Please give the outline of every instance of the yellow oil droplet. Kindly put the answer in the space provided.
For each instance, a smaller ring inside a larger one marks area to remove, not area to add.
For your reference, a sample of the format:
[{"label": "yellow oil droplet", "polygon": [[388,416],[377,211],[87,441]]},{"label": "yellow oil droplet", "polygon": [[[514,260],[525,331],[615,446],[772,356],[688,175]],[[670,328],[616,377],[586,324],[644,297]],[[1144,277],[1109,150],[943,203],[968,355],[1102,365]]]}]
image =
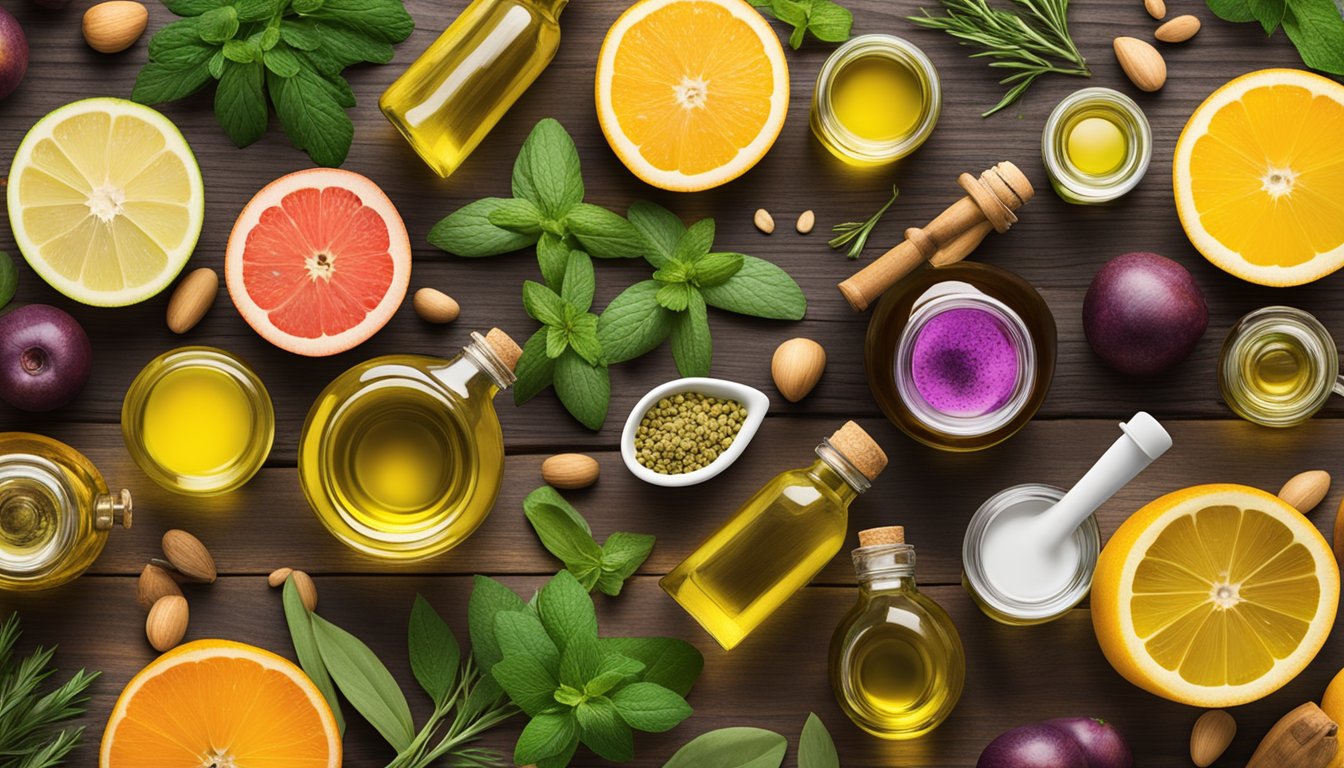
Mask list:
[{"label": "yellow oil droplet", "polygon": [[1123,163],[1128,149],[1126,137],[1119,126],[1106,118],[1093,116],[1082,119],[1070,127],[1066,140],[1066,150],[1069,161],[1079,172],[1099,176],[1114,172]]},{"label": "yellow oil droplet", "polygon": [[253,438],[254,414],[249,400],[239,383],[226,373],[205,367],[185,367],[167,374],[152,389],[145,404],[143,420],[143,439],[146,450],[154,461],[166,471],[188,477],[206,477],[228,469],[246,452]]},{"label": "yellow oil droplet", "polygon": [[845,128],[860,138],[879,142],[896,140],[908,135],[913,131],[924,109],[924,90],[916,74],[905,64],[885,56],[864,56],[844,65],[836,75],[831,91],[832,106],[835,116]]}]

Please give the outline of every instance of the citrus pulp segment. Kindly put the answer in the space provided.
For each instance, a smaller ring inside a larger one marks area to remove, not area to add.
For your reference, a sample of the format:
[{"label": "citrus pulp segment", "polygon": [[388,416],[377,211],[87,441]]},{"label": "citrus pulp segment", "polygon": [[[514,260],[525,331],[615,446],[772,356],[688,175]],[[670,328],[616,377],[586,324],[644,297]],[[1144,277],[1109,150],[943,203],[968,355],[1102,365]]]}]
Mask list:
[{"label": "citrus pulp segment", "polygon": [[1322,647],[1333,625],[1339,599],[1339,571],[1329,545],[1313,525],[1287,503],[1263,491],[1239,485],[1201,485],[1163,496],[1136,512],[1117,531],[1100,554],[1092,586],[1092,616],[1099,645],[1114,668],[1129,681],[1157,695],[1193,706],[1226,707],[1247,703],[1272,693],[1300,673]]},{"label": "citrus pulp segment", "polygon": [[407,231],[393,204],[376,184],[360,174],[337,169],[318,168],[292,173],[274,181],[256,194],[238,217],[226,246],[225,273],[229,293],[241,315],[259,334],[278,347],[304,356],[334,355],[364,342],[386,324],[404,299],[411,271],[411,252]]},{"label": "citrus pulp segment", "polygon": [[261,648],[224,640],[201,640],[185,644],[157,658],[133,678],[120,695],[105,727],[100,750],[100,768],[182,768],[186,766],[235,766],[239,768],[339,768],[343,760],[340,733],[331,710],[318,689],[296,665]]},{"label": "citrus pulp segment", "polygon": [[169,285],[188,260],[196,244],[203,222],[204,194],[201,175],[195,157],[180,132],[165,116],[146,106],[115,98],[90,98],[70,103],[47,114],[30,129],[16,151],[10,170],[7,197],[10,222],[17,245],[35,272],[54,288],[76,301],[97,306],[123,306],[149,299]]},{"label": "citrus pulp segment", "polygon": [[614,152],[633,174],[653,186],[676,191],[702,190],[729,182],[754,166],[772,146],[784,123],[789,97],[788,71],[783,49],[775,32],[756,10],[742,0],[641,0],[629,8],[608,31],[597,60],[596,99],[599,123]]},{"label": "citrus pulp segment", "polygon": [[1312,73],[1290,69],[1266,69],[1236,78],[1214,92],[1193,112],[1177,143],[1173,165],[1174,190],[1179,218],[1189,238],[1208,260],[1235,276],[1261,285],[1290,286],[1314,281],[1344,266],[1344,140],[1344,85]]}]

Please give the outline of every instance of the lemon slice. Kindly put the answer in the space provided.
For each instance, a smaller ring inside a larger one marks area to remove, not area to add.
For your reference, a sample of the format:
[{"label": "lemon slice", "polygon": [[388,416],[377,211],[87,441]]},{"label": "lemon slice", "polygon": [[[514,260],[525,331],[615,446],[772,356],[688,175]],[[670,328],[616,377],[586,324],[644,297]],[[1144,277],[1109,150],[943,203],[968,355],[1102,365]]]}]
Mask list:
[{"label": "lemon slice", "polygon": [[1118,529],[1099,557],[1092,588],[1093,627],[1105,656],[1121,675],[1143,689],[1172,700],[1200,707],[1227,707],[1254,701],[1276,691],[1302,671],[1322,647],[1333,626],[1339,598],[1339,570],[1329,544],[1307,519],[1281,499],[1251,487],[1227,484],[1197,486],[1160,497],[1134,514]]},{"label": "lemon slice", "polygon": [[47,114],[30,129],[16,152],[9,174],[8,210],[15,241],[32,268],[55,289],[77,301],[96,306],[122,306],[146,300],[166,288],[187,262],[196,244],[203,221],[204,195],[200,169],[185,139],[169,119],[148,107],[117,98],[92,98],[70,103]]}]

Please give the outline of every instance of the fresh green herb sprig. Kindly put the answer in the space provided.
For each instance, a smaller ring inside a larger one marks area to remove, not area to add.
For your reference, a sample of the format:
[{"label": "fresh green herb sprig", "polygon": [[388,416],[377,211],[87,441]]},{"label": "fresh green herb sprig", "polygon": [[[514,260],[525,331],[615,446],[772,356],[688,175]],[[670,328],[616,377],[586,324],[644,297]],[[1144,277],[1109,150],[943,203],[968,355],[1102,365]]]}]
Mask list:
[{"label": "fresh green herb sprig", "polygon": [[541,587],[532,601],[528,603],[502,584],[477,575],[468,608],[473,653],[478,663],[530,718],[516,744],[513,759],[519,765],[534,764],[539,768],[562,768],[570,763],[580,742],[605,759],[621,762],[634,756],[633,731],[664,732],[689,717],[692,711],[684,699],[703,668],[703,657],[689,644],[673,638],[600,638],[592,599],[572,573],[563,570]]},{"label": "fresh green herb sprig", "polygon": [[888,209],[894,204],[899,194],[899,189],[893,186],[891,196],[887,202],[866,220],[862,222],[845,222],[834,225],[832,229],[835,236],[827,242],[830,248],[838,250],[848,245],[847,256],[851,260],[859,257],[866,245],[868,239],[874,229]]},{"label": "fresh green herb sprig", "polygon": [[14,654],[15,646],[21,633],[18,613],[11,613],[0,628],[0,764],[17,768],[48,768],[62,764],[66,756],[79,744],[84,727],[58,728],[58,724],[83,715],[86,689],[99,675],[81,669],[64,683],[49,691],[42,691],[43,684],[57,671],[49,667],[56,648],[39,648],[30,656],[19,660]]},{"label": "fresh green herb sprig", "polygon": [[[787,752],[788,742],[784,736],[769,730],[749,727],[731,727],[708,732],[697,737],[679,749],[662,768],[703,768],[707,766],[746,768],[779,768]],[[800,736],[798,755],[798,768],[840,768],[838,753],[831,737],[824,724],[815,713],[810,713]]]},{"label": "fresh green herb sprig", "polygon": [[1014,0],[1021,10],[1015,11],[991,7],[985,0],[940,0],[946,16],[933,16],[921,8],[923,15],[908,18],[914,23],[926,28],[943,30],[966,46],[983,49],[972,58],[991,58],[990,67],[1010,71],[999,83],[1010,87],[998,104],[981,115],[986,117],[1012,104],[1042,75],[1050,73],[1091,77],[1085,59],[1070,36],[1067,21],[1068,0]]},{"label": "fresh green herb sprig", "polygon": [[788,40],[791,47],[796,50],[802,45],[806,33],[810,32],[817,40],[834,43],[843,42],[850,38],[854,15],[847,9],[831,0],[751,0],[752,5],[764,15],[771,16],[794,27]]},{"label": "fresh green herb sprig", "polygon": [[0,251],[0,308],[7,306],[13,298],[17,290],[18,280],[18,273],[12,258],[7,252]]},{"label": "fresh green herb sprig", "polygon": [[392,45],[406,39],[415,27],[401,0],[163,0],[170,11],[185,18],[161,28],[150,41],[148,60],[138,74],[131,97],[139,103],[154,104],[177,100],[195,93],[212,80],[218,81],[214,97],[216,118],[231,140],[241,148],[261,138],[267,130],[270,100],[289,140],[321,166],[336,167],[345,160],[353,139],[353,124],[345,110],[355,106],[355,95],[341,73],[349,66],[360,63],[387,63],[393,57]]},{"label": "fresh green herb sprig", "polygon": [[1234,22],[1259,22],[1268,36],[1281,26],[1307,66],[1318,70],[1337,75],[1344,75],[1344,7],[1331,0],[1206,0],[1208,6],[1219,18]]},{"label": "fresh green herb sprig", "polygon": [[610,399],[611,383],[597,332],[598,317],[589,311],[594,296],[595,282],[592,262],[583,252],[571,251],[559,294],[538,282],[525,281],[523,289],[523,305],[528,314],[543,325],[523,345],[523,352],[516,366],[515,399],[524,402],[548,386],[553,385],[559,398],[569,412],[592,430],[600,429],[606,417]]},{"label": "fresh green herb sprig", "polygon": [[655,536],[615,531],[600,546],[595,540],[589,522],[554,489],[548,485],[534,490],[523,501],[524,513],[547,550],[564,563],[567,570],[575,576],[583,587],[590,592],[595,588],[609,596],[618,596],[625,582],[648,558],[654,545]]}]

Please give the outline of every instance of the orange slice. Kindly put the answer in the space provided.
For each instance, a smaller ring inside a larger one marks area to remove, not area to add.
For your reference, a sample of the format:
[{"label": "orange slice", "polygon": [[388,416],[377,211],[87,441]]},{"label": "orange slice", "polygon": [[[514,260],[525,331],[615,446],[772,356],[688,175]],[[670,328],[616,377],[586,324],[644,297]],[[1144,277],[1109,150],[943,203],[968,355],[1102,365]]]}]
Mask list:
[{"label": "orange slice", "polygon": [[1191,242],[1214,264],[1237,277],[1262,285],[1289,286],[1311,282],[1344,267],[1344,125],[1344,85],[1308,72],[1291,69],[1264,69],[1239,77],[1219,88],[1195,110],[1178,140],[1173,165],[1174,192],[1180,219]]},{"label": "orange slice", "polygon": [[608,31],[599,55],[596,79],[596,99],[599,122],[614,152],[633,174],[649,184],[674,191],[697,191],[725,184],[753,167],[773,145],[785,120],[789,96],[788,70],[780,40],[763,17],[744,0],[641,0],[629,8]]},{"label": "orange slice", "polygon": [[180,646],[153,661],[130,681],[117,701],[104,732],[100,753],[100,768],[182,768],[186,766],[233,766],[251,768],[339,768],[343,758],[338,726],[321,693],[298,666],[261,648],[224,640],[200,640]]}]

